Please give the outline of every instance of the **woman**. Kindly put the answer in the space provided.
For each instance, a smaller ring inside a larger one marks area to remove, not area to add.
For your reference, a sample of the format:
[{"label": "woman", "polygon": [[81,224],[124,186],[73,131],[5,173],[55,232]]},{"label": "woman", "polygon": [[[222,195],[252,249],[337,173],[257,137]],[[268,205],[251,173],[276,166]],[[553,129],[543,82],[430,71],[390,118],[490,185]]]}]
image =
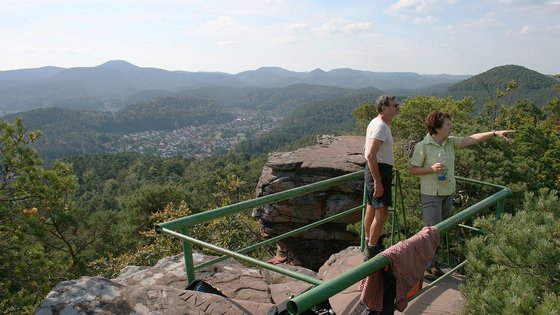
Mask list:
[{"label": "woman", "polygon": [[[450,114],[435,110],[427,116],[425,123],[429,132],[422,141],[416,144],[414,150],[409,171],[410,175],[420,176],[421,190],[421,198],[424,226],[434,226],[451,215],[453,195],[456,187],[454,172],[455,164],[455,150],[469,146],[497,136],[509,141],[508,136],[514,130],[496,130],[475,134],[465,137],[451,136],[452,124]],[[425,271],[425,278],[433,281],[444,274],[433,258]]]}]

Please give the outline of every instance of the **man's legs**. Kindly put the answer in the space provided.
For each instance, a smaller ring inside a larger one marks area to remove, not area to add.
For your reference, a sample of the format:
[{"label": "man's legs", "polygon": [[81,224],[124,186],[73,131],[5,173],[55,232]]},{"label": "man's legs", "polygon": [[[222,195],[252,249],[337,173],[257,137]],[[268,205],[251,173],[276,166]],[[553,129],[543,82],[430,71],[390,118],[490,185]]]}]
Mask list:
[{"label": "man's legs", "polygon": [[368,246],[376,246],[380,236],[384,225],[387,219],[388,215],[388,207],[378,207],[374,208],[375,214],[370,228],[369,237],[369,241]]},{"label": "man's legs", "polygon": [[368,204],[366,208],[366,214],[365,218],[366,228],[366,238],[367,242],[364,254],[364,262],[372,258],[376,255],[384,250],[383,244],[378,244],[379,240],[381,242],[380,237],[383,227],[388,215],[388,207],[378,207],[374,208],[373,206]]},{"label": "man's legs", "polygon": [[375,214],[375,210],[371,204],[367,204],[366,207],[366,211],[364,220],[365,227],[364,225],[365,232],[365,236],[366,244],[368,244],[370,236],[370,232],[373,220],[374,220]]},{"label": "man's legs", "polygon": [[377,254],[384,250],[381,237],[383,228],[388,216],[388,209],[392,203],[392,189],[391,185],[392,181],[392,167],[388,164],[378,164],[381,179],[381,183],[383,187],[383,195],[380,197],[374,197],[374,182],[366,163],[365,176],[365,182],[367,190],[367,195],[368,201],[366,207],[366,213],[364,218],[365,230],[367,245],[364,254],[364,261],[368,260]]}]

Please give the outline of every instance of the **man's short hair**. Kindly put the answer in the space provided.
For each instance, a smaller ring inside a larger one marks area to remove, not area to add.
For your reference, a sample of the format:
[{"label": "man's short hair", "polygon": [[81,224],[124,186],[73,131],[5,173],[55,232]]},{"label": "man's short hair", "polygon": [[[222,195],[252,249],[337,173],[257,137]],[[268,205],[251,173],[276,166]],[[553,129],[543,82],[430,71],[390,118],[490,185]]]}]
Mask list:
[{"label": "man's short hair", "polygon": [[396,96],[392,95],[383,95],[379,96],[376,102],[377,106],[377,110],[379,114],[380,113],[383,111],[383,107],[385,106],[389,106],[391,100],[395,100],[396,98]]}]

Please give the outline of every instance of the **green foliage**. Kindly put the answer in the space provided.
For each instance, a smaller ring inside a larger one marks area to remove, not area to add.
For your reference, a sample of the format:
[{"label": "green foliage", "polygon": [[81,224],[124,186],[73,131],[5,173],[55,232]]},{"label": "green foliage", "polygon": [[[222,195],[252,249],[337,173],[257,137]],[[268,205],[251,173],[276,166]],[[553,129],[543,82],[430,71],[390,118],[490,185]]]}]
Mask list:
[{"label": "green foliage", "polygon": [[514,215],[507,214],[499,221],[492,217],[479,219],[475,222],[476,226],[486,231],[484,236],[475,237],[467,243],[469,263],[466,268],[467,279],[460,288],[466,299],[465,314],[553,314],[552,310],[558,311],[560,291],[560,217],[560,202],[555,191],[543,189],[538,194],[526,193],[523,209]]},{"label": "green foliage", "polygon": [[353,116],[356,118],[356,122],[358,130],[366,130],[369,123],[374,118],[378,115],[377,110],[377,106],[374,104],[366,101],[352,111]]},{"label": "green foliage", "polygon": [[[40,134],[34,131],[28,132],[19,118],[12,124],[0,120],[0,247],[3,251],[0,255],[0,310],[9,313],[30,313],[34,307],[63,275],[69,274],[60,264],[66,264],[70,257],[67,252],[74,249],[76,244],[66,237],[72,232],[58,229],[72,224],[73,218],[68,216],[64,208],[68,197],[75,187],[75,179],[71,174],[71,168],[63,163],[56,163],[52,169],[43,168],[37,153],[30,145],[39,138]],[[44,237],[38,238],[38,234]]]},{"label": "green foliage", "polygon": [[179,204],[181,200],[185,200],[185,194],[182,188],[177,185],[169,184],[158,184],[148,183],[141,186],[136,190],[124,196],[120,200],[120,208],[127,213],[127,217],[130,219],[131,225],[143,230],[149,228],[149,215],[162,209],[169,203]]},{"label": "green foliage", "polygon": [[461,100],[455,100],[451,98],[441,98],[425,96],[418,96],[405,99],[401,104],[399,114],[393,122],[394,137],[401,139],[422,139],[427,132],[425,125],[425,119],[430,112],[437,110],[448,112],[452,117],[454,124],[454,129],[459,130],[466,128],[470,125],[470,121],[474,106],[471,98],[465,98]]},{"label": "green foliage", "polygon": [[[257,222],[251,218],[249,213],[238,213],[233,215],[219,218],[203,225],[205,226],[199,229],[196,235],[207,242],[229,249],[236,250],[249,246],[260,241],[259,228]],[[213,208],[220,208],[240,201],[241,194],[239,192],[244,182],[234,174],[230,174],[225,178],[217,182],[214,202],[209,205]],[[257,255],[266,251],[266,249],[257,251]]]},{"label": "green foliage", "polygon": [[[100,257],[88,263],[89,271],[98,275],[110,278],[116,277],[122,269],[128,266],[151,266],[156,264],[158,260],[163,258],[181,253],[182,251],[181,241],[179,239],[157,235],[152,226],[158,223],[170,221],[182,217],[186,216],[191,213],[186,203],[180,202],[177,207],[171,202],[163,208],[150,214],[149,218],[150,224],[150,228],[139,233],[138,237],[135,238],[137,242],[135,247],[125,252],[122,252],[115,256],[112,252],[105,257]],[[198,233],[195,229],[192,233]]]}]

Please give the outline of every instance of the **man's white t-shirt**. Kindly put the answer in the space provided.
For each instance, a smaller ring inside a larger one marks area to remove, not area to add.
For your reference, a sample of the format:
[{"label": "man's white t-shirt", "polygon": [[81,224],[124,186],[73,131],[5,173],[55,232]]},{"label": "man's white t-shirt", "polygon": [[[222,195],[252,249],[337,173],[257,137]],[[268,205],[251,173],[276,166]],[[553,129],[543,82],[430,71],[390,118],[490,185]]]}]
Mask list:
[{"label": "man's white t-shirt", "polygon": [[393,165],[394,161],[393,148],[393,140],[391,130],[389,126],[382,120],[380,116],[375,117],[377,118],[372,119],[368,125],[366,133],[366,144],[368,139],[377,139],[383,142],[377,154],[377,162],[386,164]]}]

